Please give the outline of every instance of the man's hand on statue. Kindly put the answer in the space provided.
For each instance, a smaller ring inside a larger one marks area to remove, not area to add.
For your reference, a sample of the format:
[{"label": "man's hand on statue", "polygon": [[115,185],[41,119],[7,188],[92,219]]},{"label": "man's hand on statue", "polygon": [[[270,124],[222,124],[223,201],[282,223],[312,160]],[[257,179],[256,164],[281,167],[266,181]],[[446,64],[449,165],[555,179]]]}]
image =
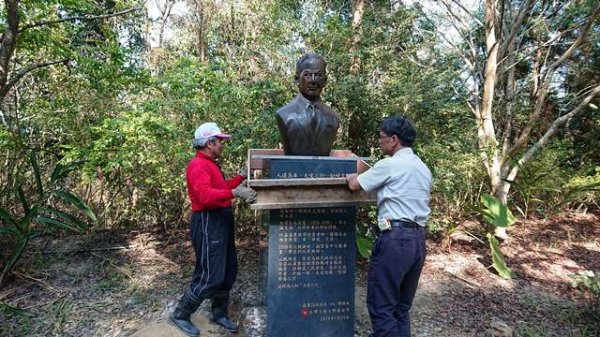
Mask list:
[{"label": "man's hand on statue", "polygon": [[233,195],[237,198],[241,199],[245,202],[249,204],[255,203],[256,199],[256,191],[250,188],[242,186],[239,186],[233,190],[232,191]]},{"label": "man's hand on statue", "polygon": [[354,178],[358,177],[357,176],[357,174],[356,173],[352,173],[350,174],[346,174],[346,181],[347,183]]},{"label": "man's hand on statue", "polygon": [[352,174],[346,174],[346,181],[350,190],[355,191],[357,191],[361,189],[361,187],[357,180],[358,174],[354,173]]}]

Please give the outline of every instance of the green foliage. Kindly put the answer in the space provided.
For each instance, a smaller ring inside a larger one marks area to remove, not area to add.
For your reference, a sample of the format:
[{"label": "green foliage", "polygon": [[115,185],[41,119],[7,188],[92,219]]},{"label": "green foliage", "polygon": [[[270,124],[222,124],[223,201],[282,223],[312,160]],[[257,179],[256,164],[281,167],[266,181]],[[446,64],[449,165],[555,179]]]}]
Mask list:
[{"label": "green foliage", "polygon": [[572,279],[572,286],[582,290],[586,290],[590,291],[592,295],[596,297],[596,300],[600,300],[600,273],[592,271],[584,271],[570,276]]},{"label": "green foliage", "polygon": [[[19,317],[18,331],[17,336],[25,336],[30,335],[34,332],[32,330],[33,321],[35,321],[35,316],[32,312],[16,307],[10,305],[0,300],[0,315],[7,318],[14,317]],[[8,324],[0,324],[0,335],[12,335],[8,326]]]},{"label": "green foliage", "polygon": [[[435,187],[445,192],[442,202],[462,192],[459,200],[466,199],[479,186],[478,175],[460,175],[471,167],[456,167],[451,157],[466,147],[459,145],[465,138],[461,110],[453,101],[452,70],[442,71],[431,66],[440,56],[428,48],[434,40],[412,30],[415,24],[421,25],[417,12],[401,9],[390,10],[386,4],[376,3],[365,13],[360,42],[352,54],[348,54],[348,43],[357,31],[351,27],[352,7],[347,3],[244,1],[244,5],[220,9],[207,5],[212,14],[207,25],[207,62],[199,60],[195,39],[184,39],[154,50],[146,57],[135,44],[143,19],[132,15],[96,22],[70,22],[28,30],[22,37],[20,53],[24,56],[67,57],[75,61],[70,65],[43,69],[31,75],[36,84],[20,92],[20,114],[26,118],[10,119],[11,129],[0,129],[0,143],[17,160],[20,146],[42,149],[69,162],[86,161],[71,178],[76,189],[89,191],[87,202],[97,210],[100,225],[111,226],[185,222],[186,199],[183,175],[186,163],[193,155],[190,144],[194,129],[204,121],[217,121],[225,130],[234,134],[224,150],[222,165],[226,175],[235,172],[244,161],[248,148],[272,148],[278,146],[279,138],[272,114],[296,94],[293,79],[295,60],[305,52],[312,49],[325,56],[329,65],[329,82],[323,99],[339,111],[343,124],[336,148],[350,148],[360,155],[375,155],[377,126],[383,117],[400,112],[409,114],[417,122],[420,133],[419,144],[422,154],[431,166],[449,175]],[[66,11],[63,15],[98,13],[105,10],[94,1],[74,1],[48,4],[30,2],[25,21],[33,22],[41,18],[58,18],[57,5]],[[447,149],[436,151],[436,145],[449,137],[454,139]],[[354,55],[361,61],[357,74],[350,71]],[[8,130],[32,129],[32,138]],[[123,9],[135,5],[136,1],[121,1],[116,6]],[[448,204],[442,208],[447,215],[456,206]],[[174,27],[183,31],[195,32],[195,27]]]},{"label": "green foliage", "polygon": [[597,271],[586,270],[570,276],[572,280],[572,286],[579,289],[583,292],[589,292],[591,295],[591,302],[582,311],[588,313],[590,322],[596,322],[589,325],[592,326],[600,322],[600,273]]},{"label": "green foliage", "polygon": [[598,174],[594,177],[576,177],[564,187],[564,192],[559,194],[559,198],[554,205],[555,209],[562,209],[564,205],[580,203],[581,204],[590,204],[597,203],[600,198],[600,166],[598,169]]},{"label": "green foliage", "polygon": [[[81,158],[70,158],[60,161],[73,148],[86,147],[89,143],[90,128],[106,116],[117,114],[124,109],[122,100],[134,91],[123,90],[135,83],[143,86],[145,72],[132,54],[137,51],[134,38],[142,28],[135,24],[134,14],[99,20],[68,20],[51,24],[42,24],[27,29],[28,25],[77,16],[88,16],[101,15],[142,4],[137,0],[126,0],[115,2],[99,2],[94,0],[44,1],[19,1],[20,30],[10,76],[34,65],[49,62],[63,61],[55,65],[40,68],[30,72],[17,83],[10,94],[1,102],[0,127],[0,152],[5,153],[4,164],[8,168],[0,173],[0,199],[5,209],[17,210],[23,202],[14,193],[23,182],[19,180],[26,172],[35,171],[38,177],[49,177],[54,162],[70,163],[71,168],[56,165],[56,169],[74,170]],[[69,181],[63,175],[61,184],[76,190],[85,188],[75,174]],[[31,148],[41,155],[40,167],[32,167],[25,161]],[[67,194],[53,195],[52,200],[64,198],[63,202],[69,203],[75,201]],[[53,216],[42,216],[37,220],[52,223],[49,219],[58,214],[55,209]],[[6,21],[4,6],[1,12],[0,24]],[[60,171],[56,171],[52,179],[57,179],[62,175]],[[39,186],[41,181],[30,181]]]},{"label": "green foliage", "polygon": [[232,160],[235,164],[224,164],[225,170],[233,170],[233,166],[241,164],[249,148],[276,148],[278,137],[277,128],[273,126],[275,110],[286,102],[285,85],[275,80],[256,80],[247,82],[228,64],[216,61],[207,65],[200,64],[196,59],[182,57],[179,61],[164,69],[163,73],[155,80],[156,92],[153,99],[144,103],[144,108],[165,116],[174,122],[179,129],[179,139],[185,143],[183,150],[189,150],[194,131],[202,122],[215,121],[226,131],[231,133],[235,136],[228,141],[224,158]]},{"label": "green foliage", "polygon": [[358,238],[356,241],[358,251],[361,257],[366,258],[364,259],[370,258],[373,247],[373,241],[367,238]]},{"label": "green foliage", "polygon": [[[120,192],[112,194],[109,206],[119,203],[127,205],[119,214],[112,213],[115,209],[106,210],[102,215],[105,222],[110,218],[118,216],[123,224],[140,221],[173,221],[162,214],[163,207],[172,207],[176,209],[182,202],[181,192],[186,187],[182,175],[188,156],[184,150],[186,146],[182,144],[177,128],[165,118],[149,112],[129,111],[118,117],[101,119],[98,126],[90,126],[90,137],[92,141],[88,147],[74,147],[65,153],[65,157],[74,160],[78,158],[88,158],[81,169],[82,178],[90,184],[100,181],[111,190]],[[102,203],[105,197],[101,195],[97,203]]]},{"label": "green foliage", "polygon": [[513,186],[515,191],[512,204],[525,217],[535,213],[546,216],[560,212],[567,207],[588,207],[597,204],[600,199],[600,167],[594,163],[580,167],[577,158],[570,158],[574,156],[570,141],[566,140],[560,142],[549,148],[538,156],[535,161],[530,162],[527,166],[522,168],[521,173]]},{"label": "green foliage", "polygon": [[479,155],[472,150],[460,148],[460,141],[443,136],[444,130],[437,131],[431,136],[435,140],[420,147],[419,154],[430,168],[434,177],[432,195],[433,204],[432,211],[429,227],[436,231],[444,231],[452,223],[458,222],[465,216],[464,211],[468,206],[478,203],[482,185],[485,180],[485,174],[480,162]]},{"label": "green foliage", "polygon": [[377,222],[377,207],[373,204],[368,206],[358,207],[357,210],[356,241],[356,245],[359,255],[366,260],[370,258],[374,242],[375,235],[372,232],[371,225]]},{"label": "green foliage", "polygon": [[[9,254],[6,260],[2,262],[2,269],[0,275],[0,285],[4,278],[12,269],[25,251],[30,239],[41,234],[55,231],[60,228],[75,232],[79,232],[88,228],[88,224],[80,220],[73,214],[55,208],[52,204],[59,204],[58,200],[62,200],[66,206],[74,206],[94,222],[95,216],[91,210],[81,199],[65,189],[60,185],[70,171],[62,169],[62,165],[57,164],[49,180],[43,185],[40,167],[35,151],[30,153],[30,161],[34,181],[17,182],[16,189],[17,198],[21,205],[21,212],[10,209],[0,208],[0,215],[3,225],[0,229],[0,235],[7,235],[14,244],[9,249]],[[27,197],[22,187],[32,184],[37,192],[37,197]]]},{"label": "green foliage", "polygon": [[492,258],[492,266],[502,278],[512,278],[514,274],[507,266],[497,240],[493,234],[493,229],[497,227],[505,228],[511,226],[516,220],[507,206],[503,205],[498,199],[488,194],[481,195],[481,207],[477,206],[473,206],[473,210],[477,212],[490,226],[486,235],[489,245]]},{"label": "green foliage", "polygon": [[481,202],[484,206],[477,211],[483,218],[487,222],[492,225],[496,227],[500,227],[505,228],[514,224],[516,220],[507,206],[503,205],[499,200],[492,196],[488,194],[484,194],[481,198]]},{"label": "green foliage", "polygon": [[500,276],[506,279],[510,279],[510,278],[514,277],[514,273],[507,266],[503,255],[500,249],[499,244],[496,238],[491,233],[487,233],[486,236],[490,247],[490,251],[492,256],[492,263],[493,268],[497,271]]}]

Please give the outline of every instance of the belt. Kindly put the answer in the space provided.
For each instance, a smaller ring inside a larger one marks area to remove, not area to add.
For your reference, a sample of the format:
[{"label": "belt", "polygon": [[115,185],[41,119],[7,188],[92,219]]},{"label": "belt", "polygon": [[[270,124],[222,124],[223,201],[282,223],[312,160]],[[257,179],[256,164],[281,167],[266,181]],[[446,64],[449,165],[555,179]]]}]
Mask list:
[{"label": "belt", "polygon": [[391,227],[398,228],[418,228],[420,227],[418,223],[400,220],[390,220],[391,226]]}]

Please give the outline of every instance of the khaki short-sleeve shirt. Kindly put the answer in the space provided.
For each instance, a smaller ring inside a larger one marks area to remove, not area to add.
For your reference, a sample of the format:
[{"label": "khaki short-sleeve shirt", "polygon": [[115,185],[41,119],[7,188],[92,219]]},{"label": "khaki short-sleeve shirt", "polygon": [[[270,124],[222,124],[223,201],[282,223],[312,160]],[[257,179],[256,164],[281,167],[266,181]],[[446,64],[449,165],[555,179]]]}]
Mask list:
[{"label": "khaki short-sleeve shirt", "polygon": [[377,189],[378,219],[411,221],[417,223],[421,226],[425,226],[426,221],[430,213],[429,203],[432,184],[432,175],[429,169],[414,152],[411,148],[403,148],[390,157],[385,158],[379,161],[371,168],[358,176],[358,182],[364,191],[370,192]]}]

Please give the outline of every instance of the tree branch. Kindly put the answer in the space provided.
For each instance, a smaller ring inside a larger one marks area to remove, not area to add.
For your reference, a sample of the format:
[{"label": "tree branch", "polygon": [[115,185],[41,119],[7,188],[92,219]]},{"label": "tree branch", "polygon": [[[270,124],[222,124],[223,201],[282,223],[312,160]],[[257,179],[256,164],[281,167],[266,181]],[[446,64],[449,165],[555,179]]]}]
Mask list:
[{"label": "tree branch", "polygon": [[471,10],[469,10],[463,6],[460,2],[461,1],[454,0],[450,0],[454,3],[468,15],[474,21],[481,27],[485,26],[484,25],[475,15],[473,15]]},{"label": "tree branch", "polygon": [[[456,13],[454,11],[450,4],[445,1],[447,0],[442,0],[441,2],[442,4],[446,9],[448,13],[453,19],[454,20],[448,20],[460,35],[466,40],[468,39],[462,34],[463,29],[467,33],[471,34],[471,29],[469,28],[469,24],[466,20],[462,18]],[[462,29],[456,24],[459,23],[462,25]]]},{"label": "tree branch", "polygon": [[578,37],[568,49],[553,63],[549,66],[545,67],[546,62],[550,55],[550,49],[548,51],[542,67],[539,69],[546,68],[547,69],[544,75],[538,74],[540,77],[540,81],[538,91],[534,92],[535,102],[534,108],[526,125],[509,152],[509,156],[513,154],[527,143],[531,132],[542,112],[554,74],[557,68],[577,50],[585,41],[591,28],[596,20],[600,15],[600,3],[590,16]]},{"label": "tree branch", "polygon": [[535,153],[547,144],[551,137],[557,133],[559,127],[563,126],[570,119],[579,115],[585,111],[584,109],[587,107],[596,96],[600,95],[600,84],[596,84],[593,90],[580,102],[578,106],[568,113],[556,119],[541,138],[520,158],[516,166],[523,166],[532,158]]},{"label": "tree branch", "polygon": [[9,128],[8,122],[6,121],[5,116],[5,115],[2,109],[0,109],[0,120],[2,124],[3,125],[7,128]]},{"label": "tree branch", "polygon": [[157,1],[157,5],[161,14],[161,19],[160,17],[161,22],[159,30],[159,35],[158,48],[162,48],[163,44],[164,32],[167,22],[168,19],[175,4],[176,0],[172,1],[166,1],[164,9],[160,7],[160,6]]},{"label": "tree branch", "polygon": [[[589,31],[597,19],[600,15],[600,2],[588,20],[585,26],[577,39],[565,53],[556,61],[549,67],[549,72],[555,69],[573,54],[573,53],[584,41],[587,37]],[[552,74],[549,75],[552,76]]]},{"label": "tree branch", "polygon": [[46,20],[32,23],[24,25],[19,31],[19,33],[29,29],[41,26],[48,25],[56,24],[69,21],[74,21],[78,20],[85,21],[99,20],[114,17],[123,15],[139,10],[139,8],[132,8],[115,13],[93,16],[95,15],[89,15],[69,17],[61,19],[53,20]]},{"label": "tree branch", "polygon": [[[512,29],[507,39],[505,40],[501,49],[501,59],[505,58],[507,51],[509,45],[511,45],[517,33],[521,27],[524,19],[527,14],[533,6],[535,0],[527,0],[527,2],[520,8],[515,21],[512,25]],[[514,47],[516,48],[516,44]]]},{"label": "tree branch", "polygon": [[25,76],[29,73],[37,69],[57,64],[64,63],[68,62],[70,59],[66,58],[64,59],[40,63],[32,64],[20,69],[15,75],[11,77],[10,81],[4,86],[0,89],[0,97],[4,97],[12,88],[15,85]]}]

